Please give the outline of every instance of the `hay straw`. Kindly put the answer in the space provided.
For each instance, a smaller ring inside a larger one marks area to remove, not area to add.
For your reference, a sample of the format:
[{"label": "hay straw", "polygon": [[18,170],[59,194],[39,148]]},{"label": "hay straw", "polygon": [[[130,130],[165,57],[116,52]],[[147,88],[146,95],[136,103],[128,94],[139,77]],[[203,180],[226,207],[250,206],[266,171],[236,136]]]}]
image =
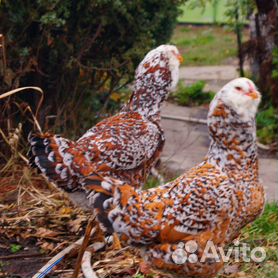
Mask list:
[{"label": "hay straw", "polygon": [[[0,99],[3,99],[19,92],[21,92],[27,90],[33,90],[40,94],[40,99],[36,109],[35,115],[33,114],[31,109],[29,105],[27,108],[29,112],[30,111],[33,118],[35,124],[39,131],[40,132],[42,132],[42,130],[37,120],[38,113],[43,101],[44,97],[44,93],[42,89],[38,87],[30,86],[26,86],[28,87],[21,87],[7,92],[0,95]],[[28,108],[29,106],[29,110]]]},{"label": "hay straw", "polygon": [[[4,133],[0,127],[0,133],[2,137],[7,144],[12,150],[13,151],[18,154],[18,155],[22,160],[28,164],[29,162],[29,160],[21,153],[11,144],[10,144],[9,140]],[[9,164],[8,162],[7,164],[2,170],[1,168],[1,172],[4,172],[5,168],[8,168]]]}]

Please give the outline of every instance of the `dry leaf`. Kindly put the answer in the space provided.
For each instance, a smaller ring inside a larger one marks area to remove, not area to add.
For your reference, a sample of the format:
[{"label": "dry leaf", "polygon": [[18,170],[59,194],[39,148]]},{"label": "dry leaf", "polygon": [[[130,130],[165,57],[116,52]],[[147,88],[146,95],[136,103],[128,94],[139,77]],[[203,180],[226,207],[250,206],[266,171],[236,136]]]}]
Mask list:
[{"label": "dry leaf", "polygon": [[11,86],[14,78],[15,78],[15,73],[9,68],[8,68],[5,70],[4,81],[8,86]]},{"label": "dry leaf", "polygon": [[247,272],[241,271],[237,273],[236,277],[241,277],[248,278],[249,276],[245,273]]},{"label": "dry leaf", "polygon": [[71,232],[75,232],[75,233],[79,231],[81,227],[81,225],[84,219],[80,217],[74,220],[69,221],[68,224],[70,226],[70,230]]},{"label": "dry leaf", "polygon": [[41,244],[40,247],[40,248],[44,250],[51,251],[55,248],[55,244],[53,243],[45,242]]},{"label": "dry leaf", "polygon": [[148,263],[142,262],[140,264],[140,272],[144,274],[150,274],[151,273],[150,266],[151,265],[146,264]]},{"label": "dry leaf", "polygon": [[114,92],[110,95],[110,99],[111,99],[116,102],[120,100],[121,99],[121,95],[119,94],[120,93]]},{"label": "dry leaf", "polygon": [[59,233],[45,228],[41,227],[39,228],[38,228],[36,233],[35,235],[39,237],[54,237],[58,235],[59,235]]},{"label": "dry leaf", "polygon": [[73,211],[73,209],[69,207],[63,207],[59,210],[59,214],[64,215],[68,215],[72,213]]}]

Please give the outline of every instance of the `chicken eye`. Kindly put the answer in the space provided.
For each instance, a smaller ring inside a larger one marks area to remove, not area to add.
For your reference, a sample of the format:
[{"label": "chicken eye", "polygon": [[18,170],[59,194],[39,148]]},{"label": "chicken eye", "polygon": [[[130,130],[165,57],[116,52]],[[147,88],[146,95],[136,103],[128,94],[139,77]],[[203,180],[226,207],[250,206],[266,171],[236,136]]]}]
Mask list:
[{"label": "chicken eye", "polygon": [[243,89],[239,86],[236,86],[235,89],[241,91]]}]

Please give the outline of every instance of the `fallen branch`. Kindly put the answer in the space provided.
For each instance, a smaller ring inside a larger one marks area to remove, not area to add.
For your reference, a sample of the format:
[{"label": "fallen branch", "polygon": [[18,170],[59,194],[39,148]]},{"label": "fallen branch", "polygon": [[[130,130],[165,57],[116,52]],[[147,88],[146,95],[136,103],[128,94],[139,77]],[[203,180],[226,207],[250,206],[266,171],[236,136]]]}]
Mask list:
[{"label": "fallen branch", "polygon": [[83,274],[84,274],[85,278],[99,278],[93,270],[91,264],[91,257],[93,252],[96,252],[103,248],[106,244],[105,242],[95,242],[95,243],[89,246],[85,251],[83,256],[81,265]]},{"label": "fallen branch", "polygon": [[265,145],[257,141],[257,144],[258,148],[262,149],[263,150],[270,150],[275,148],[271,146],[273,145]]},{"label": "fallen branch", "polygon": [[193,117],[184,117],[169,115],[162,115],[161,117],[164,119],[168,119],[173,120],[189,122],[204,124],[207,124],[207,120],[205,119],[200,119]]},{"label": "fallen branch", "polygon": [[74,248],[76,248],[81,245],[84,239],[84,237],[81,237],[81,238],[66,248],[60,252],[50,260],[47,263],[47,264],[42,267],[32,278],[43,278],[57,265],[63,260],[66,255],[70,253]]}]

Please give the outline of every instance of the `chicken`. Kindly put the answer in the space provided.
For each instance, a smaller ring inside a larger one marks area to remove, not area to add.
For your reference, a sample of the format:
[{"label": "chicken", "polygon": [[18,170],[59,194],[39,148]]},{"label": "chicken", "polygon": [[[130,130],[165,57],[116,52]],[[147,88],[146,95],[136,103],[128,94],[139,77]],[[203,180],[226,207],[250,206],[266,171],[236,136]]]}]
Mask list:
[{"label": "chicken", "polygon": [[[202,162],[173,181],[161,186],[147,190],[136,189],[127,183],[107,177],[103,177],[95,173],[85,178],[82,182],[87,192],[103,230],[117,233],[120,239],[127,244],[141,246],[144,251],[144,257],[149,264],[166,271],[170,271],[187,276],[212,277],[221,269],[223,262],[213,258],[206,258],[202,260],[207,243],[212,242],[216,248],[229,243],[239,234],[241,228],[254,220],[262,212],[264,205],[264,189],[258,178],[258,159],[257,152],[255,115],[261,97],[254,84],[251,80],[244,78],[238,78],[225,85],[216,95],[210,106],[208,116],[208,126],[211,143],[206,157]],[[180,264],[175,262],[175,255],[180,246],[192,241],[196,244],[194,261],[186,261]]]},{"label": "chicken", "polygon": [[175,46],[169,45],[161,45],[147,54],[136,70],[134,90],[129,101],[118,114],[102,121],[90,129],[77,141],[72,141],[59,136],[48,133],[31,135],[29,141],[31,146],[29,154],[31,165],[37,168],[52,182],[67,191],[82,190],[79,180],[95,171],[103,175],[116,178],[131,184],[136,187],[140,187],[145,181],[152,167],[160,156],[164,143],[164,133],[160,125],[160,106],[167,97],[170,91],[176,86],[179,76],[179,67],[182,57]]}]

